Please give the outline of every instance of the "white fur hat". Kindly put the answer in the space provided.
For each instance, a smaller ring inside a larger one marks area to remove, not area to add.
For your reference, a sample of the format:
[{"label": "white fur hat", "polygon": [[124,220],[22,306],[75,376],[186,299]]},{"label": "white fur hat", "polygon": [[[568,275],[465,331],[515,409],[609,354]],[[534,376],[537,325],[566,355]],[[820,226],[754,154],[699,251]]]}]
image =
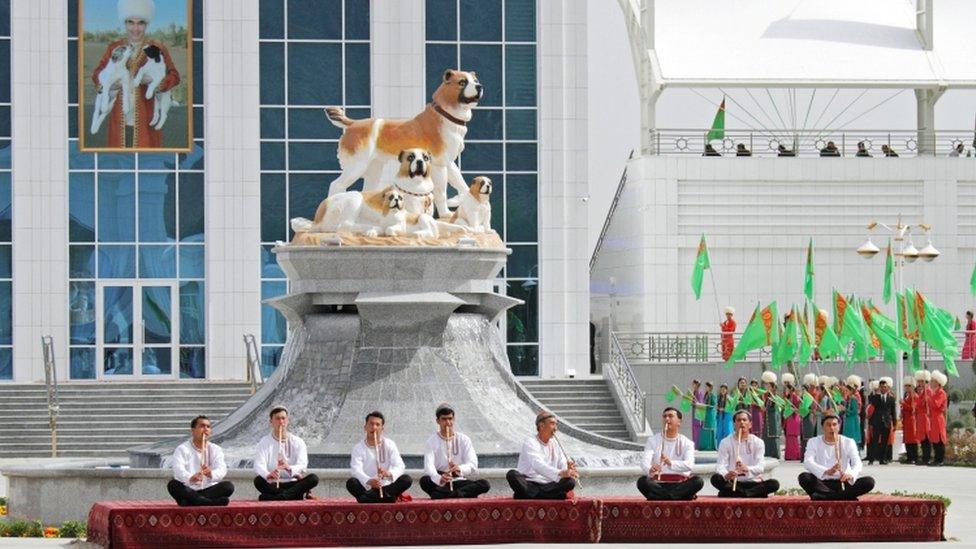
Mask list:
[{"label": "white fur hat", "polygon": [[151,22],[155,14],[155,4],[153,0],[119,0],[117,6],[119,19],[123,22],[128,19],[139,19],[143,20],[147,23]]},{"label": "white fur hat", "polygon": [[849,386],[853,386],[855,388],[860,388],[862,384],[862,380],[859,376],[851,374],[853,375],[848,376],[846,380],[845,379],[845,384]]},{"label": "white fur hat", "polygon": [[928,382],[932,380],[932,372],[928,370],[922,370],[924,378],[924,381]]},{"label": "white fur hat", "polygon": [[879,379],[879,384],[884,383],[891,387],[893,386],[893,381],[891,377],[885,376]]},{"label": "white fur hat", "polygon": [[781,377],[781,381],[785,384],[794,385],[795,383],[795,377],[793,374],[786,372],[788,373],[783,373]]},{"label": "white fur hat", "polygon": [[908,387],[914,386],[915,385],[915,381],[913,377],[911,376],[906,376],[903,380],[903,386]]},{"label": "white fur hat", "polygon": [[926,380],[926,376],[927,370],[919,370],[914,373],[914,380],[917,381],[924,381]]},{"label": "white fur hat", "polygon": [[948,377],[941,372],[937,371],[933,371],[931,375],[933,381],[944,387],[948,381]]},{"label": "white fur hat", "polygon": [[818,379],[819,384],[826,386],[824,387],[830,386],[831,382],[831,380],[830,376],[825,375],[821,375]]},{"label": "white fur hat", "polygon": [[871,380],[869,384],[870,390],[874,391],[878,389],[879,387],[879,381],[877,380]]},{"label": "white fur hat", "polygon": [[734,316],[735,310],[734,308],[730,306],[726,306],[724,309],[724,313],[727,314],[733,314]]},{"label": "white fur hat", "polygon": [[765,383],[776,383],[777,377],[775,373],[771,371],[764,371],[761,376],[762,381]]},{"label": "white fur hat", "polygon": [[816,384],[818,380],[817,375],[813,373],[809,373],[804,376],[803,381],[804,385]]}]

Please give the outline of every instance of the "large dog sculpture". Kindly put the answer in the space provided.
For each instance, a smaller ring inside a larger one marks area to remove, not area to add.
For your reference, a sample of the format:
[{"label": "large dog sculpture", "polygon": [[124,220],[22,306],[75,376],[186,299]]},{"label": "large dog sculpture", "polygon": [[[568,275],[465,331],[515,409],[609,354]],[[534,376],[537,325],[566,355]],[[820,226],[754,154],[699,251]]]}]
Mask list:
[{"label": "large dog sculpture", "polygon": [[447,202],[447,184],[449,183],[461,194],[468,192],[468,188],[455,161],[464,147],[464,140],[467,130],[466,123],[472,119],[472,109],[482,97],[483,89],[474,72],[447,69],[444,74],[442,82],[433,95],[432,100],[421,113],[411,119],[403,120],[368,119],[352,120],[340,108],[327,108],[326,112],[333,124],[343,130],[337,155],[343,173],[330,184],[329,197],[343,192],[359,178],[364,177],[364,191],[378,190],[382,186],[380,180],[385,164],[396,160],[399,152],[406,149],[418,148],[430,151],[433,168],[431,172],[434,187],[434,203],[439,217],[445,218],[451,215]]}]

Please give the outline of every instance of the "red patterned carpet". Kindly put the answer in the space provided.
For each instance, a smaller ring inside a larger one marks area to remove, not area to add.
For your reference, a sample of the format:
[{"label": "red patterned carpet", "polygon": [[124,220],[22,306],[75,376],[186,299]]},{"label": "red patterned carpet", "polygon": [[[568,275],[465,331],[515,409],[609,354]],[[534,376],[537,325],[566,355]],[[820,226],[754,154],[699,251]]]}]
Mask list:
[{"label": "red patterned carpet", "polygon": [[518,501],[507,498],[482,498],[475,500],[418,500],[392,505],[360,505],[348,498],[294,502],[233,501],[229,507],[182,508],[165,501],[122,501],[97,503],[89,512],[88,541],[112,548],[268,547],[295,546],[450,545],[529,542],[562,543],[634,542],[941,541],[945,522],[942,502],[883,496],[867,496],[858,502],[813,502],[804,497],[778,497],[765,500],[727,500],[704,496],[693,502],[648,502],[638,498],[582,498],[577,501]]}]

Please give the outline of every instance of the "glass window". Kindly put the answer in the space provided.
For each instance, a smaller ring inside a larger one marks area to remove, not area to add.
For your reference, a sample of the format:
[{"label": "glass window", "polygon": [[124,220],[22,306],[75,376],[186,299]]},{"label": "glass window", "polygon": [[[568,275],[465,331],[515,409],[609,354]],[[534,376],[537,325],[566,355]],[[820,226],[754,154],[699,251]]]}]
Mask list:
[{"label": "glass window", "polygon": [[345,67],[346,89],[345,104],[356,105],[370,105],[370,48],[369,44],[349,44],[345,46],[346,62]]},{"label": "glass window", "polygon": [[205,303],[204,283],[199,281],[188,281],[180,284],[180,344],[205,344]]},{"label": "glass window", "polygon": [[260,44],[259,52],[260,66],[260,101],[262,105],[280,105],[285,103],[284,92],[284,46],[280,43],[269,43],[265,42]]},{"label": "glass window", "polygon": [[69,247],[69,278],[77,279],[86,278],[95,278],[95,261],[96,257],[94,245],[73,245]]},{"label": "glass window", "polygon": [[328,39],[337,40],[342,38],[342,4],[340,0],[287,0],[288,8],[287,24],[288,28],[288,38],[292,40],[301,39]]},{"label": "glass window", "polygon": [[521,376],[535,376],[539,375],[538,353],[538,346],[532,345],[509,345],[507,349],[509,361],[514,375]]},{"label": "glass window", "polygon": [[[282,314],[268,304],[262,304],[262,343],[284,343],[287,335],[287,324]],[[285,282],[262,282],[262,301],[285,294],[287,290]]]},{"label": "glass window", "polygon": [[133,344],[134,331],[133,326],[134,321],[133,314],[133,288],[128,286],[105,286],[102,291],[103,301],[103,341],[107,344]]},{"label": "glass window", "polygon": [[12,241],[12,199],[11,176],[10,172],[0,172],[0,241]]},{"label": "glass window", "polygon": [[506,146],[506,168],[510,171],[537,171],[537,143],[508,143]]},{"label": "glass window", "polygon": [[261,351],[261,366],[262,376],[266,379],[273,374],[275,367],[278,363],[284,346],[262,346]]},{"label": "glass window", "polygon": [[489,41],[496,42],[502,40],[502,23],[501,0],[460,0],[460,29],[462,41]]},{"label": "glass window", "polygon": [[456,0],[427,0],[425,13],[426,21],[425,32],[427,41],[437,41],[441,40],[450,41],[455,41],[457,38],[457,4]]},{"label": "glass window", "polygon": [[[285,137],[285,109],[281,108],[260,108],[261,139],[279,139]],[[320,118],[324,114],[317,109]],[[330,126],[332,124],[322,124]]]},{"label": "glass window", "polygon": [[138,206],[139,242],[174,242],[176,237],[176,207],[177,203],[175,174],[152,173],[150,174],[141,174],[138,183]]},{"label": "glass window", "polygon": [[12,283],[9,281],[0,281],[0,345],[12,345]]},{"label": "glass window", "polygon": [[369,30],[370,18],[370,0],[345,0],[345,38],[349,40],[369,40],[370,36]]},{"label": "glass window", "polygon": [[172,373],[172,349],[168,347],[151,347],[143,349],[142,363],[141,367],[143,375],[168,375]]},{"label": "glass window", "polygon": [[261,159],[260,164],[262,170],[285,170],[285,144],[282,142],[261,142]]},{"label": "glass window", "polygon": [[329,122],[321,107],[307,108],[297,108],[293,107],[288,109],[288,130],[290,139],[331,139],[338,140],[341,136],[342,132]]},{"label": "glass window", "polygon": [[191,279],[195,278],[202,279],[205,277],[205,247],[201,245],[181,245],[179,248],[179,277],[182,279]]},{"label": "glass window", "polygon": [[93,242],[95,238],[95,195],[94,174],[88,173],[70,173],[69,178],[69,242]]},{"label": "glass window", "polygon": [[537,199],[537,175],[512,174],[507,177],[506,186],[505,208],[507,212],[506,240],[516,242],[533,242],[537,240],[538,230],[537,214],[538,210]]},{"label": "glass window", "polygon": [[502,151],[502,145],[499,143],[467,143],[464,150],[461,155],[461,166],[465,171],[478,172],[495,172],[503,170]]},{"label": "glass window", "polygon": [[95,364],[95,355],[96,349],[93,347],[83,348],[73,347],[70,351],[70,379],[96,379]]},{"label": "glass window", "polygon": [[135,183],[133,173],[99,173],[98,178],[98,242],[133,242],[135,238]]},{"label": "glass window", "polygon": [[206,377],[205,358],[205,347],[180,347],[180,379],[202,379]]},{"label": "glass window", "polygon": [[176,253],[177,249],[175,245],[147,245],[143,246],[139,246],[138,252],[139,258],[139,268],[138,272],[140,278],[153,278],[160,279],[177,277],[176,262]]},{"label": "glass window", "polygon": [[172,153],[138,153],[138,167],[140,171],[148,171],[152,170],[163,171],[171,171],[175,169],[176,165],[176,155]]},{"label": "glass window", "polygon": [[505,48],[506,52],[505,71],[505,90],[506,104],[510,106],[536,106],[536,54],[534,45],[507,45]]},{"label": "glass window", "polygon": [[329,182],[320,176],[302,175],[292,176],[289,188],[289,209],[291,217],[303,217],[312,219],[321,200],[327,195]]},{"label": "glass window", "polygon": [[285,278],[285,274],[277,262],[275,255],[271,250],[275,246],[269,245],[264,245],[261,250],[262,262],[262,278],[268,279],[279,278]]},{"label": "glass window", "polygon": [[339,171],[339,166],[337,155],[337,142],[300,142],[294,141],[288,144],[289,169],[305,171]]},{"label": "glass window", "polygon": [[169,343],[173,340],[172,327],[172,301],[173,297],[169,286],[144,286],[142,290],[142,323],[140,327],[143,333],[142,342],[146,344],[162,344]]},{"label": "glass window", "polygon": [[343,105],[341,80],[338,74],[333,74],[341,65],[342,49],[341,45],[332,43],[308,43],[294,42],[288,45],[288,99],[291,104],[308,105]]},{"label": "glass window", "polygon": [[0,244],[0,278],[11,278],[12,272],[12,250],[11,245],[5,244]]},{"label": "glass window", "polygon": [[431,44],[427,43],[426,48],[426,78],[427,84],[426,97],[429,99],[442,82],[446,69],[458,69],[458,55],[457,46],[453,44]]},{"label": "glass window", "polygon": [[286,239],[287,214],[286,209],[287,199],[285,178],[284,174],[261,174],[261,241],[266,242],[273,242]]},{"label": "glass window", "polygon": [[484,109],[478,108],[475,115],[467,125],[468,131],[465,137],[465,141],[469,142],[477,140],[502,140],[502,129],[503,109]]},{"label": "glass window", "polygon": [[505,0],[505,37],[507,41],[536,41],[536,0]]},{"label": "glass window", "polygon": [[259,9],[260,24],[259,26],[260,38],[265,39],[280,39],[284,38],[283,0],[260,0]]},{"label": "glass window", "polygon": [[539,286],[536,278],[526,280],[508,280],[507,285],[507,296],[523,300],[523,304],[513,307],[507,311],[507,335],[509,343],[538,342],[538,292]]},{"label": "glass window", "polygon": [[95,282],[69,282],[69,311],[70,333],[70,344],[94,345],[96,341],[96,313]]},{"label": "glass window", "polygon": [[131,245],[102,245],[98,247],[98,278],[136,278],[135,262],[136,258],[135,246]]},{"label": "glass window", "polygon": [[509,278],[538,277],[538,269],[537,246],[533,245],[510,245],[512,253],[509,257],[506,269],[506,276]]},{"label": "glass window", "polygon": [[[10,39],[0,40],[0,74],[6,75],[10,75]],[[10,102],[10,93],[9,79],[5,77],[3,80],[4,85],[0,85],[0,102],[6,103]]]},{"label": "glass window", "polygon": [[130,171],[135,169],[135,155],[131,154],[115,153],[100,153],[98,159],[98,170]]},{"label": "glass window", "polygon": [[483,87],[484,94],[478,106],[502,106],[502,47],[498,45],[468,44],[462,43],[460,51],[460,70],[475,70]]},{"label": "glass window", "polygon": [[505,114],[506,118],[506,138],[513,140],[537,140],[537,111],[534,109],[508,109]]},{"label": "glass window", "polygon": [[204,242],[205,201],[204,184],[204,173],[181,173],[179,185],[180,189],[179,204],[179,236],[181,242]]}]

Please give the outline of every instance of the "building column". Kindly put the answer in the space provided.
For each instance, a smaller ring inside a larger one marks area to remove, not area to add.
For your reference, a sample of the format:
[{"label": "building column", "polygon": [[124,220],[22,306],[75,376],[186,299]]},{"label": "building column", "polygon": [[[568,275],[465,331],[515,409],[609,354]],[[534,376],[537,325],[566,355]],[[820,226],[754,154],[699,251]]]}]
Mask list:
[{"label": "building column", "polygon": [[413,118],[430,101],[425,92],[425,0],[373,0],[371,11],[371,67],[372,107],[373,116],[385,118]]},{"label": "building column", "polygon": [[242,338],[246,334],[261,335],[260,240],[260,142],[259,92],[260,74],[256,62],[259,56],[259,0],[238,0],[233,2],[204,2],[205,133],[206,177],[205,192],[206,206],[207,378],[212,379],[244,379],[246,354]]},{"label": "building column", "polygon": [[540,301],[540,377],[565,377],[567,369],[574,369],[579,376],[589,373],[589,283],[587,235],[587,129],[586,1],[582,0],[567,0],[562,2],[539,1],[539,98],[540,124],[539,211]]},{"label": "building column", "polygon": [[67,379],[68,371],[67,213],[68,197],[67,175],[68,101],[67,72],[67,8],[65,0],[36,0],[29,2],[11,2],[12,173],[13,303],[13,380],[21,383],[44,380],[41,336],[50,335],[54,338],[59,379]]}]

